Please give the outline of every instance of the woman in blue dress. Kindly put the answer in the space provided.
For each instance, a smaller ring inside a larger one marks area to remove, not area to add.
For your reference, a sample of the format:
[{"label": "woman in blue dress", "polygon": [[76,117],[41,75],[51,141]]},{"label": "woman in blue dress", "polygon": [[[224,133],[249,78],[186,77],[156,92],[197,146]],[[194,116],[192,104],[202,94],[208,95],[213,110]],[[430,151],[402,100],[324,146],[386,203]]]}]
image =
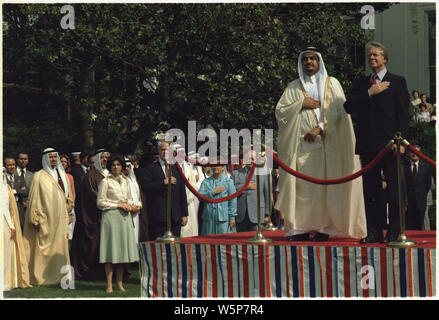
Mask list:
[{"label": "woman in blue dress", "polygon": [[[235,218],[237,214],[237,200],[235,198],[230,200],[218,203],[211,203],[205,202],[202,215],[202,222],[201,235],[220,234],[235,232]],[[212,167],[213,175],[203,181],[199,191],[199,193],[208,198],[215,199],[228,196],[236,192],[236,189],[232,179],[228,178],[226,174],[224,174],[224,166]]]}]

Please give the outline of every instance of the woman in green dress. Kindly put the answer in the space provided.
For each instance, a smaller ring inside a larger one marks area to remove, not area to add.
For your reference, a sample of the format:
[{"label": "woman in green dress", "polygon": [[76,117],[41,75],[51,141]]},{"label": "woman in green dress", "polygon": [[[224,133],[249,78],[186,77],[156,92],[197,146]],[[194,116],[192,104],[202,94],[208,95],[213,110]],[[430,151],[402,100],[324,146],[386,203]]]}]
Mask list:
[{"label": "woman in green dress", "polygon": [[116,276],[116,288],[121,291],[125,291],[122,281],[124,268],[128,264],[139,260],[138,251],[134,235],[133,222],[129,211],[135,210],[128,180],[122,173],[126,166],[123,157],[118,155],[112,155],[107,164],[107,168],[111,173],[100,182],[97,200],[97,207],[102,211],[100,241],[99,263],[105,263],[105,270],[107,281],[107,293],[113,293],[112,280],[114,269]]}]

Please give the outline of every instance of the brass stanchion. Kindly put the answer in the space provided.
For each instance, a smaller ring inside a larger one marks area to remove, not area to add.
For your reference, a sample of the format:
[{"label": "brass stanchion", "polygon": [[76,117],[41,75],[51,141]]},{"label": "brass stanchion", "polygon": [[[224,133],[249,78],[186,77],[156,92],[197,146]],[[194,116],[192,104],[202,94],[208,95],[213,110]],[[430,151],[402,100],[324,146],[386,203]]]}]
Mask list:
[{"label": "brass stanchion", "polygon": [[171,175],[171,167],[168,163],[167,178],[168,176],[168,185],[167,206],[167,230],[163,236],[156,239],[156,242],[163,243],[172,243],[180,241],[179,237],[174,236],[171,230],[171,194],[172,190]]},{"label": "brass stanchion", "polygon": [[275,231],[279,229],[275,226],[273,224],[271,220],[272,212],[272,191],[271,178],[271,174],[270,170],[267,171],[269,171],[267,175],[268,191],[268,208],[269,212],[268,217],[268,223],[265,224],[263,228],[263,230],[270,231]]},{"label": "brass stanchion", "polygon": [[256,244],[265,244],[270,243],[273,241],[271,239],[267,238],[265,238],[261,231],[261,227],[260,206],[260,189],[259,172],[257,168],[255,172],[256,176],[256,180],[257,188],[256,187],[257,195],[257,207],[258,225],[258,229],[255,237],[251,238],[247,240],[247,243]]},{"label": "brass stanchion", "polygon": [[396,241],[390,242],[389,245],[390,247],[399,248],[404,248],[414,246],[417,244],[415,241],[409,240],[405,233],[405,213],[403,209],[401,185],[401,168],[400,149],[402,138],[401,133],[397,132],[395,136],[397,147],[396,157],[397,159],[397,172],[398,194],[399,205],[400,217],[400,233]]}]

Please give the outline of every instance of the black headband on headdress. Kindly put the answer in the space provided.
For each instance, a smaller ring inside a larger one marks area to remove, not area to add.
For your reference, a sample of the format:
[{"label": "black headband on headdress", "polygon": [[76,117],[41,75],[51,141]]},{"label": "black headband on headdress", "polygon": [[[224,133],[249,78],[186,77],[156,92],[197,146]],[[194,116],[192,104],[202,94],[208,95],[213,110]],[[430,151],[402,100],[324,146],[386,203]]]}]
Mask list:
[{"label": "black headband on headdress", "polygon": [[49,150],[46,149],[48,149],[50,148],[44,149],[47,151],[43,151],[42,155],[48,154],[51,153],[58,153],[55,149],[51,148],[50,149],[50,150]]},{"label": "black headband on headdress", "polygon": [[312,46],[309,46],[302,50],[303,51],[311,51],[318,52],[318,49],[317,48]]},{"label": "black headband on headdress", "polygon": [[104,148],[102,148],[97,150],[90,156],[95,156],[100,153],[110,153]]}]

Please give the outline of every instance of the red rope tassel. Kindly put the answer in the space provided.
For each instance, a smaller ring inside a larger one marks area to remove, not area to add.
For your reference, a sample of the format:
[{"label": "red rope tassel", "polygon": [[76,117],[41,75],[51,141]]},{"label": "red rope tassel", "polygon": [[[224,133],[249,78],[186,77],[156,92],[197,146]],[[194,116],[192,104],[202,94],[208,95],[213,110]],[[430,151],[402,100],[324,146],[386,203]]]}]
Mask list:
[{"label": "red rope tassel", "polygon": [[436,166],[436,162],[426,156],[419,151],[414,147],[412,145],[408,145],[408,148],[414,153],[425,161],[435,166]]},{"label": "red rope tassel", "polygon": [[242,194],[247,188],[255,171],[256,165],[257,164],[253,163],[251,169],[243,187],[238,191],[234,193],[231,195],[224,197],[215,199],[211,199],[204,196],[197,191],[190,183],[185,176],[178,162],[175,162],[177,168],[180,175],[183,180],[184,184],[188,187],[191,192],[200,199],[206,202],[213,203],[218,203],[230,200]]},{"label": "red rope tassel", "polygon": [[266,151],[272,154],[273,158],[284,170],[293,175],[304,180],[314,183],[324,185],[339,184],[347,182],[352,180],[364,174],[374,167],[390,149],[386,145],[380,152],[369,164],[362,169],[353,174],[343,178],[335,179],[324,180],[312,177],[298,172],[290,168],[277,157],[272,151],[267,148]]}]

